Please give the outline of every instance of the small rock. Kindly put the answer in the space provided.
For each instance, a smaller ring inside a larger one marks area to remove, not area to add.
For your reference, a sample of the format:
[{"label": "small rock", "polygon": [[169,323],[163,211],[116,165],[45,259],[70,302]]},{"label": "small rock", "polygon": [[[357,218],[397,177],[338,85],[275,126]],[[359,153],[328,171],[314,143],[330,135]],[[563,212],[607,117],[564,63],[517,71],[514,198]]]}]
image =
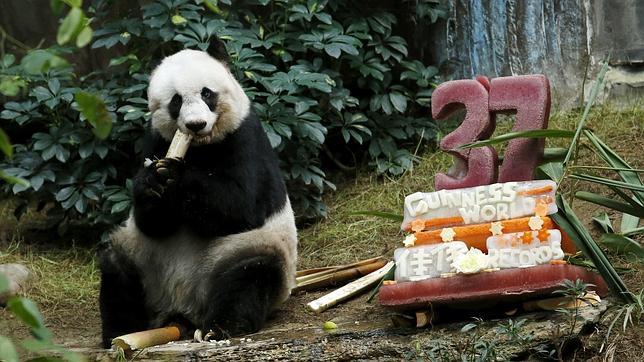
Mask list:
[{"label": "small rock", "polygon": [[9,280],[9,290],[0,294],[0,305],[4,306],[9,299],[14,296],[25,290],[31,277],[31,273],[28,268],[21,264],[0,264],[0,274],[3,274]]}]

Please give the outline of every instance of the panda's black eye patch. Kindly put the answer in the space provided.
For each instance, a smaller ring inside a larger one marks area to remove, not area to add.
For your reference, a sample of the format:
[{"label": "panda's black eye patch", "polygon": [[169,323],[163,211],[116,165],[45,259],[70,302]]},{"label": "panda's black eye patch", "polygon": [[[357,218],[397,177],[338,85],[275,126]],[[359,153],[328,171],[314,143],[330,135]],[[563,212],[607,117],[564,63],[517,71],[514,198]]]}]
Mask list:
[{"label": "panda's black eye patch", "polygon": [[172,98],[168,106],[168,110],[170,115],[173,119],[177,119],[179,117],[180,111],[182,104],[182,98],[179,94],[175,94]]},{"label": "panda's black eye patch", "polygon": [[201,91],[201,96],[203,100],[209,108],[211,112],[214,112],[217,105],[218,95],[207,87],[203,87]]}]

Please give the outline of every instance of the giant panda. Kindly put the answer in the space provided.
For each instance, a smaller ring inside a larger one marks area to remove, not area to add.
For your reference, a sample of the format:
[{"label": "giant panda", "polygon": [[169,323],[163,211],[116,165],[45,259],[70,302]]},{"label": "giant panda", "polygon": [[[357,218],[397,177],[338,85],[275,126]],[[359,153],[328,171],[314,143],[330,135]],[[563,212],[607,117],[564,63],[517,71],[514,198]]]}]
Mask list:
[{"label": "giant panda", "polygon": [[[272,311],[288,297],[294,284],[297,253],[297,238],[294,217],[276,156],[259,121],[252,111],[250,101],[229,69],[227,54],[188,50],[183,50],[163,59],[151,74],[148,90],[148,100],[151,117],[147,138],[146,161],[133,179],[133,207],[128,220],[111,234],[99,255],[101,273],[100,300],[103,345],[108,349],[113,338],[126,333],[175,324],[188,336],[198,329],[213,332],[217,338],[253,332],[261,328]],[[184,160],[163,157],[177,128],[194,136]]]}]

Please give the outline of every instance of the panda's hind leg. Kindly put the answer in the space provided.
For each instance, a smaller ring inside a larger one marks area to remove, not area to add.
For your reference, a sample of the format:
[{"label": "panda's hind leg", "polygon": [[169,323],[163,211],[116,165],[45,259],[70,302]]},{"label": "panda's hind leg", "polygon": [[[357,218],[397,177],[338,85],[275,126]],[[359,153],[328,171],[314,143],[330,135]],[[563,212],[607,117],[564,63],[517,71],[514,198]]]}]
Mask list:
[{"label": "panda's hind leg", "polygon": [[102,343],[104,348],[109,348],[113,338],[127,333],[144,330],[149,327],[149,319],[145,304],[145,297],[139,271],[131,260],[122,252],[108,241],[107,243],[102,244],[98,254],[101,272],[101,280],[99,301],[102,323]]},{"label": "panda's hind leg", "polygon": [[217,338],[226,338],[254,332],[263,327],[270,313],[283,293],[285,286],[282,257],[272,254],[255,254],[239,259],[231,260],[221,263],[211,276],[209,285],[210,289],[208,302],[209,308],[202,329],[206,331],[212,330]]}]

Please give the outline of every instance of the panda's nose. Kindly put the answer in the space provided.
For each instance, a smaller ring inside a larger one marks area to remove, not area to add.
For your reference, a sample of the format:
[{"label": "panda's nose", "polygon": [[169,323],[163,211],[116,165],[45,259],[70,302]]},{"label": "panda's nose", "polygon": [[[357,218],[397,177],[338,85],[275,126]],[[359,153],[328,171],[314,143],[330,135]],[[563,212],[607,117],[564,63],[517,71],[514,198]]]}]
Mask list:
[{"label": "panda's nose", "polygon": [[190,130],[195,133],[201,130],[206,126],[206,122],[204,121],[198,121],[194,122],[186,123],[185,126]]}]

